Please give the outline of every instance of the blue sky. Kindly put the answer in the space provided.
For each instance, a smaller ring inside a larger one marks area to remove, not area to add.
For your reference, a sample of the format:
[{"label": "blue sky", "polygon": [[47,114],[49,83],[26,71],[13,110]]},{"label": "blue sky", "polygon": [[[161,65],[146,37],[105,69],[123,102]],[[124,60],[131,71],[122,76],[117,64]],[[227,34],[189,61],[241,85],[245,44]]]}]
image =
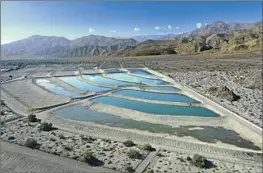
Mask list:
[{"label": "blue sky", "polygon": [[1,44],[25,38],[34,35],[42,35],[63,36],[69,39],[75,39],[75,38],[91,34],[118,37],[128,37],[136,35],[155,35],[169,33],[173,33],[177,34],[193,30],[200,27],[218,20],[229,22],[254,22],[262,20],[261,16],[262,12],[262,2],[88,2],[78,1],[80,2],[67,1],[61,2],[57,1],[35,2],[30,1],[10,2],[1,2]]}]

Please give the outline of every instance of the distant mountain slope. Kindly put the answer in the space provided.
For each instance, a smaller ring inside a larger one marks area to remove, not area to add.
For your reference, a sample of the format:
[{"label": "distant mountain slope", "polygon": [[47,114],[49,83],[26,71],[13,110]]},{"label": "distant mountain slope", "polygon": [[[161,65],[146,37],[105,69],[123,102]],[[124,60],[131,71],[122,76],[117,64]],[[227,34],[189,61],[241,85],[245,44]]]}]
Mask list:
[{"label": "distant mountain slope", "polygon": [[126,48],[130,46],[136,46],[137,41],[130,39],[119,39],[108,37],[92,35],[79,38],[71,41],[63,37],[43,36],[36,35],[28,38],[7,44],[1,45],[1,56],[8,56],[31,55],[36,55],[44,57],[68,57],[75,56],[73,57],[84,56],[90,56],[105,55],[109,52],[121,50]]},{"label": "distant mountain slope", "polygon": [[120,56],[144,56],[148,55],[177,54],[183,54],[203,52],[216,52],[221,53],[248,52],[262,49],[262,22],[258,22],[253,24],[225,23],[220,21],[211,24],[203,27],[194,31],[182,34],[177,36],[172,39],[165,41],[157,42],[159,41],[147,41],[143,42],[132,48],[125,49],[114,54]]},{"label": "distant mountain slope", "polygon": [[[139,56],[152,55],[175,54],[185,54],[202,52],[231,53],[243,51],[248,52],[262,49],[262,21],[251,24],[244,23],[227,23],[220,21],[218,21],[211,24],[204,26],[199,29],[186,33],[178,35],[171,34],[154,36],[155,35],[143,36],[136,36],[132,38],[116,38],[94,35],[85,36],[74,40],[69,40],[63,37],[43,36],[36,35],[28,38],[7,44],[1,45],[1,56],[5,58],[12,57],[43,57],[47,58],[54,57],[67,57],[100,56],[106,56],[110,55],[115,56]],[[134,39],[141,41],[140,43]]]},{"label": "distant mountain slope", "polygon": [[143,42],[147,40],[168,40],[173,38],[176,37],[176,34],[165,34],[163,35],[154,35],[138,36],[133,36],[132,38],[137,41],[139,42]]}]

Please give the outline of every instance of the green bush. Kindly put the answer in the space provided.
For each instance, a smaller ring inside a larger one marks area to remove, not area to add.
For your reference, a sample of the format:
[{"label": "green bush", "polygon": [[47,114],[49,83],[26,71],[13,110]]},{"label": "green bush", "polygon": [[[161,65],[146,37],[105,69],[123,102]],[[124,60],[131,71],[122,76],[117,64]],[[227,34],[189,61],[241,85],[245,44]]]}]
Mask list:
[{"label": "green bush", "polygon": [[31,122],[36,122],[37,121],[36,117],[37,116],[33,114],[29,114],[28,117],[28,121]]},{"label": "green bush", "polygon": [[149,151],[153,151],[155,149],[149,144],[145,144],[140,148],[143,150]]},{"label": "green bush", "polygon": [[89,165],[94,166],[97,164],[98,160],[97,158],[92,155],[94,154],[90,152],[86,152],[84,155],[84,161],[89,164]]},{"label": "green bush", "polygon": [[127,166],[129,167],[126,167],[126,172],[131,173],[135,172],[135,171],[131,166]]},{"label": "green bush", "polygon": [[37,148],[38,144],[36,140],[32,138],[27,138],[24,144],[26,147],[33,148],[31,149]]},{"label": "green bush", "polygon": [[142,157],[142,156],[139,151],[132,149],[130,149],[127,153],[128,157],[132,159],[141,159]]},{"label": "green bush", "polygon": [[207,166],[207,159],[203,156],[196,154],[193,156],[193,160],[192,158],[191,163],[197,167],[202,168],[206,168]]},{"label": "green bush", "polygon": [[131,147],[135,145],[133,141],[129,140],[125,141],[122,143],[127,147]]},{"label": "green bush", "polygon": [[40,130],[45,131],[50,131],[54,128],[52,128],[52,123],[43,122],[42,124],[41,122],[41,125],[39,127]]}]

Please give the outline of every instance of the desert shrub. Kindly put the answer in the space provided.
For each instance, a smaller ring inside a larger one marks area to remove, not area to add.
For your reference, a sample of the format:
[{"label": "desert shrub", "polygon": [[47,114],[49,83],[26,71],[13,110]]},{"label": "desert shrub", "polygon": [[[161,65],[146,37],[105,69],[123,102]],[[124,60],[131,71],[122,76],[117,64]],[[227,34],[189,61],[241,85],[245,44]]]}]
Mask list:
[{"label": "desert shrub", "polygon": [[186,160],[187,158],[187,161],[191,161],[193,159],[191,157],[187,156]]},{"label": "desert shrub", "polygon": [[158,153],[157,156],[159,157],[163,157],[165,156],[161,153]]},{"label": "desert shrub", "polygon": [[66,138],[63,134],[59,134],[58,137],[61,139],[66,139]]},{"label": "desert shrub", "polygon": [[50,138],[50,141],[55,142],[57,140],[54,138]]},{"label": "desert shrub", "polygon": [[1,115],[5,115],[4,111],[1,111]]},{"label": "desert shrub", "polygon": [[127,166],[129,167],[126,167],[126,172],[131,173],[135,172],[135,171],[131,166]]},{"label": "desert shrub", "polygon": [[152,169],[147,172],[148,173],[154,173],[154,171]]},{"label": "desert shrub", "polygon": [[128,151],[127,154],[129,158],[134,159],[141,159],[142,157],[142,156],[139,151],[132,149]]},{"label": "desert shrub", "polygon": [[33,148],[31,149],[37,148],[38,144],[36,140],[32,138],[27,138],[24,144],[26,147]]},{"label": "desert shrub", "polygon": [[131,147],[135,145],[133,141],[129,140],[125,141],[122,143],[127,147]]},{"label": "desert shrub", "polygon": [[73,148],[68,146],[64,146],[64,149],[68,151],[72,151],[73,149]]},{"label": "desert shrub", "polygon": [[98,159],[92,155],[94,154],[90,152],[86,152],[84,155],[84,161],[90,165],[93,166],[97,165]]},{"label": "desert shrub", "polygon": [[16,138],[14,136],[10,136],[9,138],[8,136],[8,140],[14,140]]},{"label": "desert shrub", "polygon": [[212,162],[207,160],[205,157],[197,154],[196,153],[193,157],[193,160],[192,158],[191,163],[197,167],[202,168],[209,168],[213,166],[214,166]]},{"label": "desert shrub", "polygon": [[33,114],[29,114],[28,117],[28,121],[31,122],[36,122],[37,121],[36,117],[37,116]]},{"label": "desert shrub", "polygon": [[154,148],[149,144],[145,144],[140,148],[143,150],[150,151],[154,151]]},{"label": "desert shrub", "polygon": [[40,130],[45,131],[50,131],[54,128],[52,128],[52,123],[43,122],[42,124],[41,122],[41,125],[39,127]]}]

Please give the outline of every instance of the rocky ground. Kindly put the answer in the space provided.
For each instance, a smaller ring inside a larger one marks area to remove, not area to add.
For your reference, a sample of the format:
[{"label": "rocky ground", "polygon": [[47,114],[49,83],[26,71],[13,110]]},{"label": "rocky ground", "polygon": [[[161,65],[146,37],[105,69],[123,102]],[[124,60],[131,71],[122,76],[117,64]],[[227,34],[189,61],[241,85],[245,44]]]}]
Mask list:
[{"label": "rocky ground", "polygon": [[5,123],[5,122],[19,118],[21,116],[19,116],[11,111],[1,99],[1,116],[0,114],[1,123]]}]

